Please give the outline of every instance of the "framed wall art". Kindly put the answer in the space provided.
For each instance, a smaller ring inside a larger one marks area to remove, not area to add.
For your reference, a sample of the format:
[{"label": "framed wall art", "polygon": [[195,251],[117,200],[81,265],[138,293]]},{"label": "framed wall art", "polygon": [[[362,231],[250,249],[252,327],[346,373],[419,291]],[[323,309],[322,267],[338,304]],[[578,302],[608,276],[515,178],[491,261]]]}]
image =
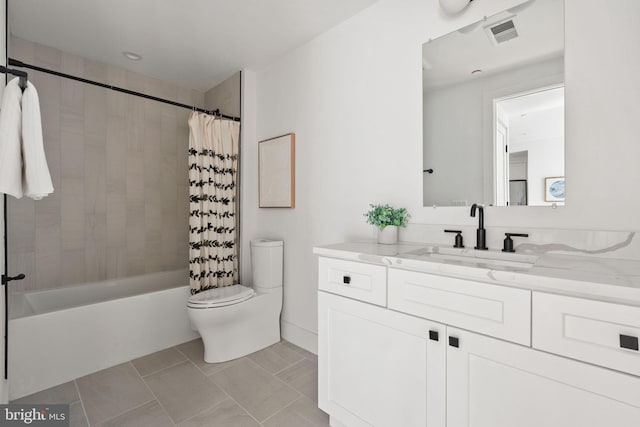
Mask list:
[{"label": "framed wall art", "polygon": [[559,177],[545,177],[545,202],[565,202],[565,179],[564,175]]},{"label": "framed wall art", "polygon": [[280,136],[258,142],[259,162],[259,208],[295,208],[295,133],[290,133]]}]

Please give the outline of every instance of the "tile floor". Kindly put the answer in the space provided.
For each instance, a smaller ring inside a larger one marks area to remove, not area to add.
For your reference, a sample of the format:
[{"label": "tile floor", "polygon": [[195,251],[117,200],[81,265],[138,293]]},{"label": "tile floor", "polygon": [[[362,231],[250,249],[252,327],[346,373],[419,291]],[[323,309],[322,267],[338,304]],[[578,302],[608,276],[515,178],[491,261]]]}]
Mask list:
[{"label": "tile floor", "polygon": [[202,341],[198,339],[79,378],[75,380],[17,400],[13,403],[69,403],[72,427],[94,426],[179,427],[213,426],[220,427],[328,427],[328,416],[317,408],[317,357],[293,344],[283,341],[263,350],[233,361],[217,364],[204,363]]}]

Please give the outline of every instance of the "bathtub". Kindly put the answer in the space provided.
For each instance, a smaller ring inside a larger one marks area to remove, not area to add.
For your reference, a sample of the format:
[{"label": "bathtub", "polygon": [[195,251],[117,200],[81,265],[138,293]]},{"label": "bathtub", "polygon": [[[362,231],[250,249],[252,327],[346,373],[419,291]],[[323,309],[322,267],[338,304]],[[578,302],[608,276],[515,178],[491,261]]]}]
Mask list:
[{"label": "bathtub", "polygon": [[33,292],[13,292],[10,297],[9,314],[11,318],[9,324],[9,399],[15,399],[136,358],[197,338],[198,334],[191,329],[186,308],[186,301],[189,296],[188,273],[185,269],[175,271],[149,274],[128,278]]}]

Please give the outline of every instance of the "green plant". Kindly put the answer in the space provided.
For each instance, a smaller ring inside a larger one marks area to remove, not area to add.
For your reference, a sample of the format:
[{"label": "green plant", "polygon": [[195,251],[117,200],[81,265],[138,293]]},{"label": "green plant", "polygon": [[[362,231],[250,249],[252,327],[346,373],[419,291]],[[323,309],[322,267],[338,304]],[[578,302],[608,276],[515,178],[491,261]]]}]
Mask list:
[{"label": "green plant", "polygon": [[371,210],[364,214],[367,218],[367,223],[377,226],[382,230],[387,226],[399,226],[406,227],[410,215],[405,208],[396,209],[387,204],[383,205],[375,205],[371,204]]}]

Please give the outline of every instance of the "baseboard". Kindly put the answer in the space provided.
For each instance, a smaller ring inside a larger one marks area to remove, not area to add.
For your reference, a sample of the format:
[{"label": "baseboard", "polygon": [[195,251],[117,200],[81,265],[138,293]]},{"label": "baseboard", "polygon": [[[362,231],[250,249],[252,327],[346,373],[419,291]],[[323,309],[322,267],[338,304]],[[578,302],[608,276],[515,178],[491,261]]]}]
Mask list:
[{"label": "baseboard", "polygon": [[317,334],[292,323],[282,320],[281,325],[281,332],[282,338],[312,353],[317,355],[318,351],[318,338]]}]

